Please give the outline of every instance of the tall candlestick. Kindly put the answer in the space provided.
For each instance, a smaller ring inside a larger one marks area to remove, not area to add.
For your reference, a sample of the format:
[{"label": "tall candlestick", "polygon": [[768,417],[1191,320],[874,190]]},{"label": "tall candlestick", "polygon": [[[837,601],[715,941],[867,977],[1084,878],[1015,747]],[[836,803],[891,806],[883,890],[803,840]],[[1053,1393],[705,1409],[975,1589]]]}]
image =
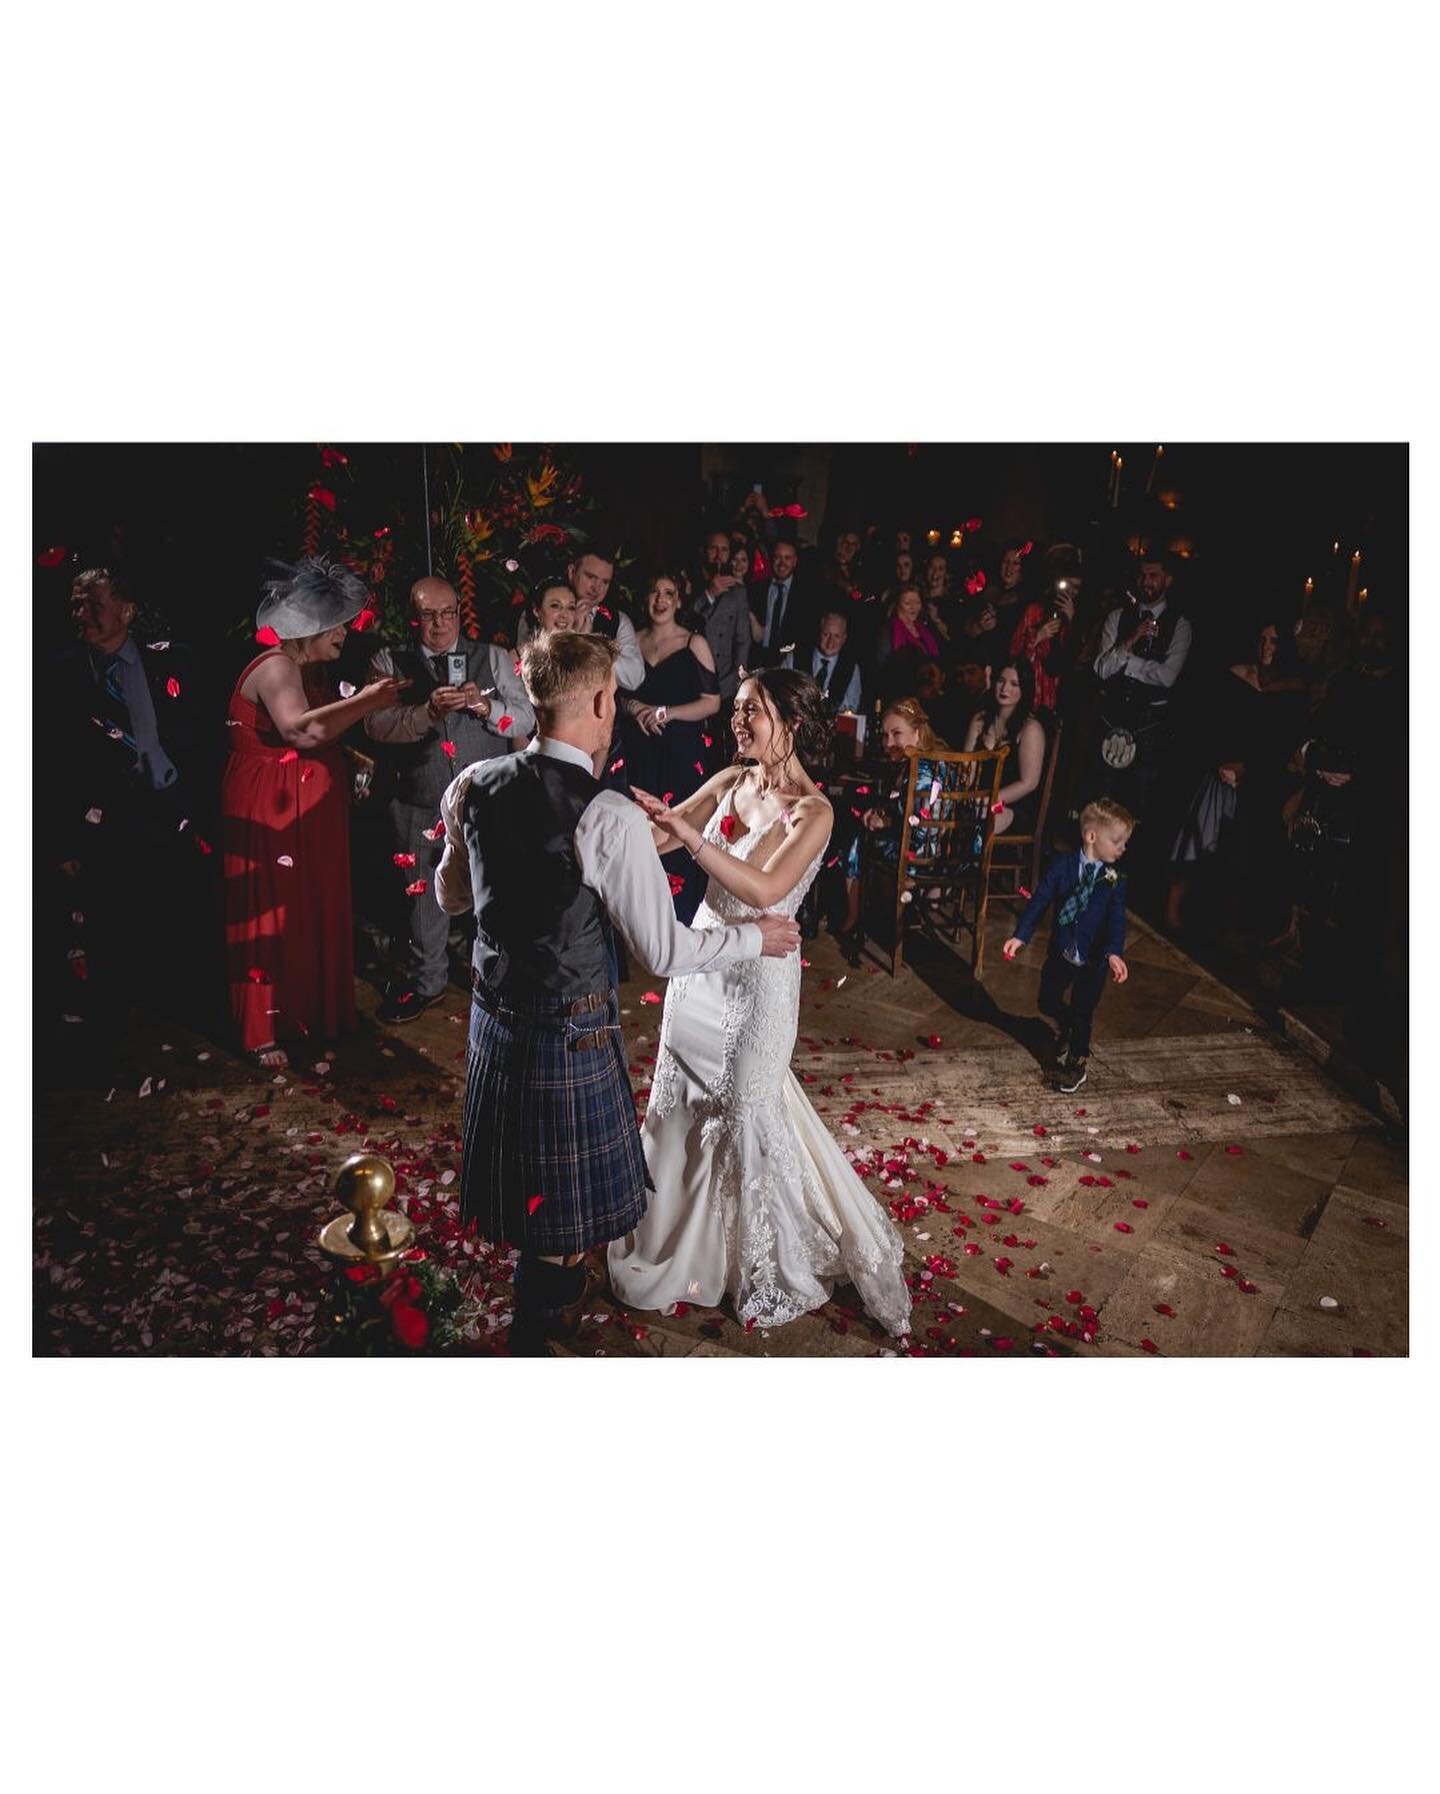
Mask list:
[{"label": "tall candlestick", "polygon": [[1112,508],[1118,508],[1121,491],[1123,471],[1123,458],[1117,454],[1115,458],[1114,483],[1112,498]]},{"label": "tall candlestick", "polygon": [[1359,579],[1359,571],[1361,560],[1361,552],[1357,549],[1353,554],[1351,558],[1346,590],[1347,608],[1353,608],[1357,601],[1357,594]]},{"label": "tall candlestick", "polygon": [[1163,445],[1157,445],[1154,455],[1149,475],[1147,479],[1146,490],[1147,495],[1151,492],[1160,463],[1164,452]]}]

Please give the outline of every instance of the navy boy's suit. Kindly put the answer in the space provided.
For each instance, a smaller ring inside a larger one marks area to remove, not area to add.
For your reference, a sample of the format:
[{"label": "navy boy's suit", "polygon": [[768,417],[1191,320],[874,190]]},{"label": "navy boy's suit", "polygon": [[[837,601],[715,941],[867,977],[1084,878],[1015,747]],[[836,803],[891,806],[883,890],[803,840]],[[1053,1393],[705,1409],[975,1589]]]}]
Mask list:
[{"label": "navy boy's suit", "polygon": [[[1088,1055],[1093,1014],[1103,990],[1110,956],[1123,954],[1126,935],[1125,882],[1115,867],[1098,862],[1094,884],[1084,908],[1065,924],[1060,919],[1068,901],[1080,887],[1084,863],[1080,850],[1067,850],[1052,857],[1016,928],[1016,938],[1028,944],[1045,911],[1053,905],[1053,919],[1038,1001],[1040,1011],[1056,1020],[1072,1056]],[[1068,988],[1070,995],[1069,1007],[1063,1002]]]}]

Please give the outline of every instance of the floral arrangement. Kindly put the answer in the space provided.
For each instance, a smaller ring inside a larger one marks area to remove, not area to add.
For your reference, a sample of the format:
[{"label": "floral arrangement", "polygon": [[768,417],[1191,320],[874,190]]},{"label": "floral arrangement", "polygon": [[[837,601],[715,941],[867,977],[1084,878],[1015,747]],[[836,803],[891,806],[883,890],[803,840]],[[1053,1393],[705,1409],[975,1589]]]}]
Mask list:
[{"label": "floral arrangement", "polygon": [[373,1263],[347,1265],[337,1275],[330,1314],[331,1331],[327,1349],[335,1355],[387,1355],[446,1350],[457,1346],[478,1317],[478,1308],[466,1298],[458,1277],[436,1265],[422,1247],[406,1251],[399,1266],[387,1277]]}]

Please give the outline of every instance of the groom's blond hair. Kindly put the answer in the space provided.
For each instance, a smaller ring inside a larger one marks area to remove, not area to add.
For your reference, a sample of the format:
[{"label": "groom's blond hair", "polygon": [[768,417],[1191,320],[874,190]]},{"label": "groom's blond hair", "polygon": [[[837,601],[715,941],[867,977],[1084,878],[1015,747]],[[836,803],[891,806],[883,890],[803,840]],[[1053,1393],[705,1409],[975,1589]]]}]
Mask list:
[{"label": "groom's blond hair", "polygon": [[550,629],[530,639],[521,655],[521,678],[539,723],[553,720],[601,687],[611,674],[618,651],[617,644],[605,636]]}]

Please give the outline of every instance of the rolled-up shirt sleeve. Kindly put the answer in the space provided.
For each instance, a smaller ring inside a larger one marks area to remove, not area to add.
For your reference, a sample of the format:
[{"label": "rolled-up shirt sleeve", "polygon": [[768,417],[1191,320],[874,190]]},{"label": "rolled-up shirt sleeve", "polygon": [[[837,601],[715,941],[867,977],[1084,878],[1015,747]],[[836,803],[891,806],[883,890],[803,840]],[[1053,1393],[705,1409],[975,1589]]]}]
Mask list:
[{"label": "rolled-up shirt sleeve", "polygon": [[634,690],[643,683],[646,670],[644,661],[633,626],[625,616],[621,615],[617,619],[615,642],[617,651],[614,667],[618,686],[626,690]]},{"label": "rolled-up shirt sleeve", "polygon": [[602,792],[591,801],[581,818],[574,839],[583,882],[599,896],[635,958],[655,976],[665,977],[718,970],[736,962],[761,956],[762,935],[753,922],[720,929],[692,930],[677,921],[667,878],[653,845],[649,823],[636,804],[617,792]]},{"label": "rolled-up shirt sleeve", "polygon": [[[514,656],[509,650],[497,647],[490,650],[490,669],[496,695],[490,699],[490,715],[480,724],[486,732],[505,740],[534,735],[535,717],[523,684],[515,670]],[[499,726],[502,720],[507,724],[503,730]]]},{"label": "rolled-up shirt sleeve", "polygon": [[448,914],[466,914],[473,909],[473,890],[471,882],[469,855],[463,832],[463,810],[471,778],[481,762],[476,762],[460,771],[447,787],[440,801],[440,813],[445,829],[445,848],[432,880],[432,887],[437,904]]}]

